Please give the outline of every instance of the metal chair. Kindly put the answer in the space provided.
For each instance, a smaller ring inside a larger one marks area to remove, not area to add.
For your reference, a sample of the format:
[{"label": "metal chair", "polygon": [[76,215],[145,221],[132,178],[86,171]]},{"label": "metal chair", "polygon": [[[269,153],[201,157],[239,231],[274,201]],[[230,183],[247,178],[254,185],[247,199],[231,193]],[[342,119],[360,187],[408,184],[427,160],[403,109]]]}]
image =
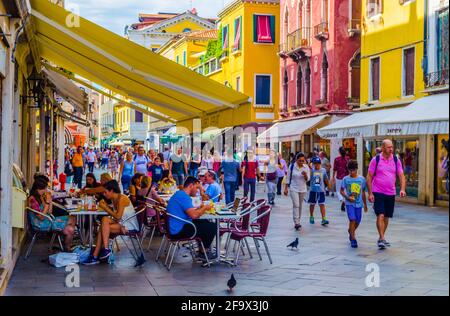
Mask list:
[{"label": "metal chair", "polygon": [[[141,236],[143,229],[143,224],[145,215],[146,207],[141,207],[143,208],[137,209],[135,214],[127,218],[120,221],[121,226],[122,225],[136,218],[138,222],[138,230],[130,230],[125,233],[111,234],[109,238],[110,238],[110,248],[113,252],[113,244],[117,237],[120,237],[123,242],[130,253],[136,261],[135,267],[143,265],[146,261],[143,249],[141,243]],[[133,249],[128,245],[124,237],[129,237],[132,245]]]},{"label": "metal chair", "polygon": [[[265,237],[266,237],[268,229],[272,207],[270,206],[264,206],[259,210],[259,214],[252,222],[250,219],[250,214],[245,215],[243,218],[241,227],[235,226],[235,228],[231,234],[226,247],[227,251],[226,256],[228,258],[231,240],[235,241],[234,249],[238,243],[238,250],[241,246],[243,241],[244,241],[248,238],[252,238],[255,244],[260,260],[263,260],[259,248],[259,241],[263,242],[271,265],[273,263]],[[259,231],[253,231],[250,229],[253,222],[257,222],[259,226]],[[234,261],[235,267],[238,263],[240,251],[237,251]]]},{"label": "metal chair", "polygon": [[[166,211],[164,215],[165,219],[166,240],[169,246],[164,266],[165,265],[168,271],[170,271],[174,258],[178,252],[180,248],[181,243],[187,243],[193,260],[195,261],[195,250],[193,242],[197,242],[202,251],[205,254],[206,264],[210,268],[210,262],[206,253],[206,250],[201,239],[195,236],[197,235],[197,229],[194,223],[181,218],[167,212]],[[190,225],[194,228],[194,232],[191,237],[186,238],[176,239],[170,236],[169,229],[169,218],[177,219],[185,224],[183,225]]]},{"label": "metal chair", "polygon": [[[31,233],[32,239],[27,249],[25,256],[25,260],[29,259],[30,254],[38,236],[44,234],[52,233],[51,240],[49,246],[49,251],[53,250],[53,245],[56,238],[57,238],[61,251],[65,251],[63,246],[61,237],[62,235],[62,231],[58,231],[50,229],[51,230],[41,230],[35,227],[31,224],[29,224],[29,232]],[[39,211],[37,211],[29,207],[25,208],[29,212],[28,215],[29,222],[31,223],[30,214],[33,213],[39,216],[43,216],[45,218],[49,220],[53,223],[55,218],[50,215],[45,214]]]}]

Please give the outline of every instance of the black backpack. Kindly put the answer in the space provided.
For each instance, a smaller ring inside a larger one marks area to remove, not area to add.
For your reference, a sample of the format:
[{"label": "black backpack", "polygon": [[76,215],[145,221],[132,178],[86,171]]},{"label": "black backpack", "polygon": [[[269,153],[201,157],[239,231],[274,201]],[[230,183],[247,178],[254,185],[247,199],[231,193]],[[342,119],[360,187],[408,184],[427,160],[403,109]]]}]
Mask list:
[{"label": "black backpack", "polygon": [[[377,173],[378,167],[381,157],[380,153],[379,155],[376,156],[376,163],[375,170],[373,176],[375,178]],[[393,155],[395,164],[396,172],[396,178],[398,174],[398,162],[399,160],[397,156],[395,155]]]}]

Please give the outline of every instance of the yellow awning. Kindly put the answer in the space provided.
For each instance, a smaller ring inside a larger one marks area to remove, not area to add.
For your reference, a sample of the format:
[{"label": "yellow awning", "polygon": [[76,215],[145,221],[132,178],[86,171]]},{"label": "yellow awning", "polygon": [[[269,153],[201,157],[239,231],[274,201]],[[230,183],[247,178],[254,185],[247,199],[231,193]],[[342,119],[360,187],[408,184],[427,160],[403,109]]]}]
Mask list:
[{"label": "yellow awning", "polygon": [[43,71],[50,82],[54,85],[58,95],[74,106],[77,111],[84,114],[88,113],[88,103],[89,103],[87,94],[83,91],[71,81],[64,76],[58,73],[48,69],[43,68]]},{"label": "yellow awning", "polygon": [[104,87],[171,117],[178,121],[194,117],[200,117],[223,108],[234,108],[249,103],[249,97],[224,86],[174,62],[156,54],[149,50],[72,13],[48,1],[38,0],[31,0],[34,34],[41,57]]}]

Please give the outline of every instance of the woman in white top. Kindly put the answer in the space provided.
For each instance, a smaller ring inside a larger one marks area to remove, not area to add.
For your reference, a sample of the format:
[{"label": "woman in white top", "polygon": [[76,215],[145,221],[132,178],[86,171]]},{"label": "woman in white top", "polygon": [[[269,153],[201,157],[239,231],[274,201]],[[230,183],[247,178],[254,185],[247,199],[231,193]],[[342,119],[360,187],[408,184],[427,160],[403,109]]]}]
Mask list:
[{"label": "woman in white top", "polygon": [[111,234],[123,234],[133,230],[139,230],[139,225],[136,217],[132,217],[135,215],[135,210],[130,200],[126,195],[122,194],[118,183],[115,179],[105,184],[105,188],[104,197],[112,201],[113,209],[102,199],[99,204],[99,209],[103,210],[110,215],[102,218],[102,222],[98,236],[95,250],[91,257],[83,264],[88,265],[98,264],[101,260],[105,260],[109,258],[111,254],[111,249],[109,249],[109,238]]},{"label": "woman in white top", "polygon": [[299,153],[296,157],[294,162],[289,168],[286,182],[285,191],[285,195],[288,196],[289,192],[293,203],[293,218],[296,230],[298,230],[302,227],[300,223],[303,205],[303,202],[307,193],[307,183],[310,179],[310,175],[311,171],[307,164],[306,158],[303,153]]}]

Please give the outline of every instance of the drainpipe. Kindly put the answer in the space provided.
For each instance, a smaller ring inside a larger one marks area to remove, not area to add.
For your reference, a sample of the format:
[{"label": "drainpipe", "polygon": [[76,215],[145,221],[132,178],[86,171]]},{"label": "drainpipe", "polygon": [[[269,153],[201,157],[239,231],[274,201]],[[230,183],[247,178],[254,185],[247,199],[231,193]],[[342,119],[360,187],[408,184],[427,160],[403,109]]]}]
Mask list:
[{"label": "drainpipe", "polygon": [[423,54],[422,67],[424,75],[424,81],[426,81],[426,76],[428,72],[428,35],[429,37],[428,30],[428,21],[429,21],[428,16],[429,12],[428,9],[428,5],[430,0],[424,0],[424,4],[425,8],[424,7],[425,12],[424,17],[424,43]]}]

